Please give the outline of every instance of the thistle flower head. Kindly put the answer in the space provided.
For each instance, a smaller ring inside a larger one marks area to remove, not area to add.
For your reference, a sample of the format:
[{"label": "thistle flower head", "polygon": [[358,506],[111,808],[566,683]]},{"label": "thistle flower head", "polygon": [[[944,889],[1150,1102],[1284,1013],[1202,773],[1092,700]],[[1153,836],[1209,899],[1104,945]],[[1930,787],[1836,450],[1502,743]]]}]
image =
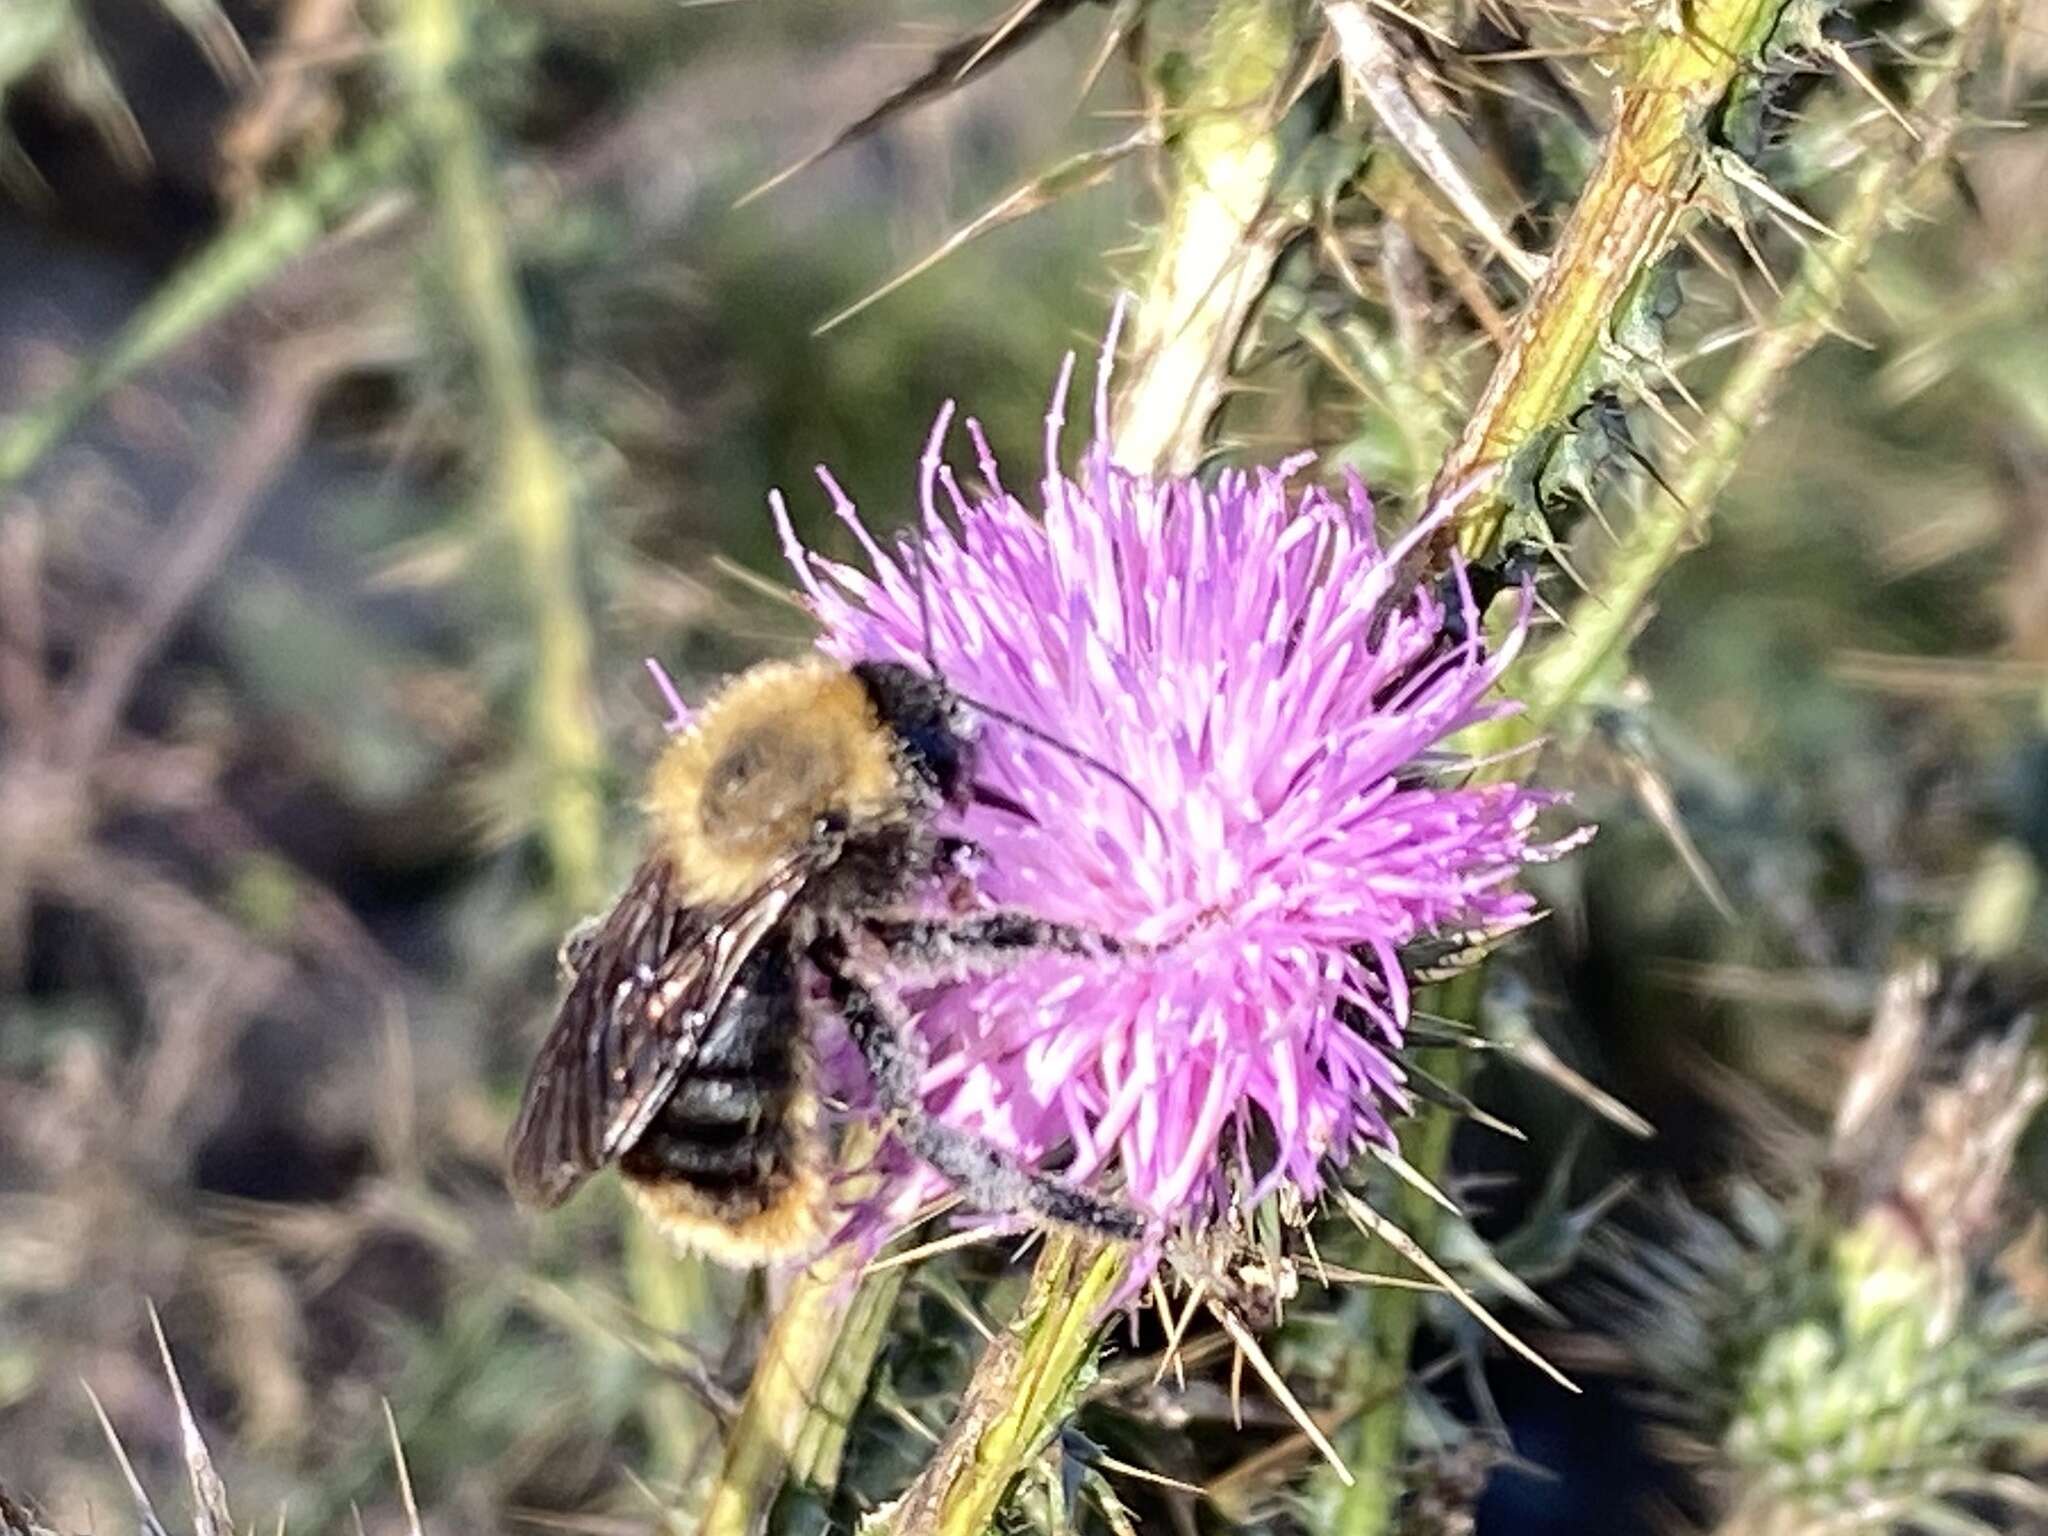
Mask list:
[{"label": "thistle flower head", "polygon": [[1198,1225],[1224,1202],[1248,1202],[1285,1187],[1312,1200],[1327,1165],[1381,1139],[1407,1102],[1394,1054],[1410,1013],[1401,946],[1442,930],[1506,929],[1532,916],[1516,874],[1544,852],[1533,825],[1548,796],[1509,783],[1465,784],[1443,742],[1506,708],[1490,694],[1522,631],[1491,652],[1462,571],[1448,590],[1402,577],[1403,561],[1434,522],[1382,548],[1367,493],[1354,477],[1336,494],[1303,479],[1308,458],[1202,482],[1135,474],[1113,461],[1098,390],[1097,437],[1072,479],[1057,467],[1065,373],[1047,424],[1046,472],[1028,496],[1007,488],[978,424],[966,422],[982,485],[969,491],[942,456],[952,408],[941,412],[923,463],[919,550],[879,543],[827,472],[822,479],[866,555],[864,568],[833,562],[799,544],[777,499],[783,538],[833,656],[922,662],[927,648],[953,688],[1078,750],[1070,755],[995,722],[984,732],[978,777],[1029,814],[972,809],[961,828],[987,855],[977,883],[987,902],[1103,931],[1140,948],[1104,962],[1046,961],[930,997],[920,1015],[928,1105],[938,1116],[1035,1162],[1071,1147],[1070,1178],[1108,1184],[1158,1217]]}]

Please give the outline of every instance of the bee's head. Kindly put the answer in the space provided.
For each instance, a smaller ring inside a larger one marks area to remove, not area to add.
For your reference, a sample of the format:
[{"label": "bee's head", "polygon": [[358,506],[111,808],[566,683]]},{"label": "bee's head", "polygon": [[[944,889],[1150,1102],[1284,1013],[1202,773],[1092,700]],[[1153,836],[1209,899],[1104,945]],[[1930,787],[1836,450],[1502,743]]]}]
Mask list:
[{"label": "bee's head", "polygon": [[945,804],[959,804],[965,799],[972,784],[977,728],[968,706],[940,679],[896,662],[862,662],[851,669],[869,693],[881,724],[896,737],[908,768]]}]

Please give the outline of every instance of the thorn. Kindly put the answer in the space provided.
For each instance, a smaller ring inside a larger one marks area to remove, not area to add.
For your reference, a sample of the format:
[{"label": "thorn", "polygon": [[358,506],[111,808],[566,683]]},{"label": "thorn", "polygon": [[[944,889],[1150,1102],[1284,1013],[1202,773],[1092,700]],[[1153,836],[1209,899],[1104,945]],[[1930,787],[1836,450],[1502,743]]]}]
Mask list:
[{"label": "thorn", "polygon": [[1146,1468],[1141,1467],[1104,1453],[1098,1453],[1094,1459],[1099,1466],[1136,1479],[1200,1497],[1203,1492],[1201,1487]]},{"label": "thorn", "polygon": [[[1436,1076],[1405,1060],[1402,1065],[1416,1085],[1417,1094],[1464,1118],[1515,1141],[1526,1142],[1528,1137],[1520,1128],[1486,1111],[1468,1096]],[[1503,757],[1509,754],[1495,754]]]},{"label": "thorn", "polygon": [[1344,1266],[1329,1266],[1324,1277],[1326,1283],[1439,1294],[1445,1294],[1443,1287],[1432,1281],[1375,1272],[1353,1270]]},{"label": "thorn", "polygon": [[1085,151],[1016,188],[946,238],[928,254],[857,301],[834,314],[811,331],[813,337],[825,335],[930,270],[935,265],[989,231],[1037,212],[1066,191],[1085,189],[1103,180],[1124,157],[1160,142],[1157,130],[1149,123],[1122,140],[1099,150]]},{"label": "thorn", "polygon": [[1153,1379],[1155,1385],[1162,1379],[1169,1364],[1175,1369],[1181,1387],[1185,1389],[1185,1379],[1180,1370],[1181,1346],[1189,1326],[1207,1291],[1206,1280],[1197,1280],[1191,1290],[1187,1304],[1181,1315],[1170,1323],[1159,1368]]},{"label": "thorn", "polygon": [[1327,0],[1324,9],[1349,79],[1388,133],[1465,221],[1525,284],[1534,284],[1544,269],[1543,259],[1521,248],[1498,220],[1451,153],[1442,136],[1417,105],[1406,82],[1405,63],[1360,0]]},{"label": "thorn", "polygon": [[1843,237],[1830,226],[1775,189],[1768,180],[1733,152],[1724,149],[1714,154],[1715,168],[1726,178],[1793,223],[1834,241],[1840,241]]},{"label": "thorn", "polygon": [[1784,290],[1756,245],[1746,217],[1731,197],[1723,214],[1738,243],[1773,294],[1781,302],[1784,298]]},{"label": "thorn", "polygon": [[871,1261],[862,1269],[860,1278],[864,1279],[873,1275],[909,1265],[930,1257],[988,1241],[992,1234],[988,1229],[970,1228]]},{"label": "thorn", "polygon": [[1329,1283],[1329,1271],[1323,1260],[1309,1227],[1305,1223],[1300,1229],[1311,1263],[1320,1281],[1327,1287]]},{"label": "thorn", "polygon": [[680,1520],[670,1501],[663,1500],[647,1482],[628,1464],[622,1461],[618,1466],[638,1495],[642,1497],[664,1526],[675,1536],[686,1536],[687,1529]]},{"label": "thorn", "polygon": [[[984,34],[979,44],[953,74],[954,84],[964,83],[986,59],[1004,44],[1037,11],[1051,0],[1022,0],[1006,16]],[[1072,9],[1073,0],[1068,0],[1058,8],[1062,12]]]},{"label": "thorn", "polygon": [[388,1399],[380,1399],[398,1479],[402,1502],[408,1525],[409,1536],[424,1536],[413,1484],[394,1415]]},{"label": "thorn", "polygon": [[944,96],[986,71],[1077,7],[1079,0],[1024,0],[993,29],[962,38],[940,50],[919,74],[824,143],[743,194],[733,205],[735,210],[747,206],[840,149],[872,133],[903,112]]},{"label": "thorn", "polygon": [[1740,922],[1726,890],[1685,826],[1670,784],[1644,752],[1617,745],[1624,773],[1646,813],[1663,833],[1693,881],[1719,916],[1733,927]]},{"label": "thorn", "polygon": [[1375,1144],[1369,1147],[1369,1155],[1395,1173],[1402,1181],[1450,1214],[1462,1217],[1463,1213],[1458,1206],[1431,1181],[1403,1157],[1397,1150]]},{"label": "thorn", "polygon": [[1917,143],[1925,142],[1918,128],[1860,67],[1839,40],[1828,39],[1824,43],[1821,51]]},{"label": "thorn", "polygon": [[1582,1390],[1538,1352],[1498,1320],[1407,1232],[1382,1216],[1349,1191],[1338,1186],[1332,1190],[1349,1216],[1366,1234],[1377,1237],[1443,1287],[1472,1317],[1515,1353],[1574,1395]]},{"label": "thorn", "polygon": [[1229,1390],[1233,1427],[1241,1433],[1243,1428],[1242,1399],[1242,1383],[1245,1358],[1243,1348],[1233,1340],[1232,1364]]},{"label": "thorn", "polygon": [[[1279,1403],[1330,1466],[1344,1487],[1355,1486],[1355,1478],[1324,1432],[1295,1396],[1244,1323],[1227,1307],[1212,1303],[1210,1310],[1237,1346],[1239,1363],[1248,1359]],[[1236,1390],[1236,1370],[1234,1366],[1233,1395]]]},{"label": "thorn", "polygon": [[81,1378],[80,1384],[92,1406],[137,1508],[138,1518],[145,1536],[168,1536],[135,1472],[132,1463],[102,1404],[90,1385]]},{"label": "thorn", "polygon": [[1565,1063],[1530,1029],[1522,1037],[1504,1046],[1512,1058],[1580,1101],[1609,1122],[1639,1139],[1652,1139],[1657,1134],[1654,1125],[1615,1096],[1603,1090]]},{"label": "thorn", "polygon": [[235,1536],[225,1488],[216,1471],[192,1413],[183,1385],[175,1366],[155,1304],[145,1300],[146,1310],[179,1416],[182,1454],[188,1471],[195,1507],[195,1528],[199,1536]]}]

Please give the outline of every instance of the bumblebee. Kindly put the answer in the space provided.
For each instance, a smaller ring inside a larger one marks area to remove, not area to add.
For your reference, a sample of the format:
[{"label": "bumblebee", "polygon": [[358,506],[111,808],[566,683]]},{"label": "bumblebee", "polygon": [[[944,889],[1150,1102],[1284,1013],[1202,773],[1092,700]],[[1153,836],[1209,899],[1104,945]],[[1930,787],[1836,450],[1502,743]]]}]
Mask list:
[{"label": "bumblebee", "polygon": [[640,1208],[676,1242],[740,1266],[809,1254],[827,1234],[830,1167],[810,1023],[825,1005],[841,1015],[902,1141],[979,1206],[1134,1241],[1147,1230],[1138,1211],[1061,1182],[930,1116],[918,1092],[924,1066],[900,986],[983,976],[1045,952],[1099,956],[1118,947],[1107,937],[1009,910],[933,919],[927,897],[961,869],[972,845],[939,832],[940,819],[973,803],[1022,809],[974,780],[978,724],[970,704],[938,678],[895,663],[813,660],[758,665],[729,683],[667,747],[654,768],[647,805],[653,845],[616,904],[563,946],[569,989],[533,1067],[507,1148],[512,1189],[530,1205],[555,1207],[597,1171],[615,1164]]}]

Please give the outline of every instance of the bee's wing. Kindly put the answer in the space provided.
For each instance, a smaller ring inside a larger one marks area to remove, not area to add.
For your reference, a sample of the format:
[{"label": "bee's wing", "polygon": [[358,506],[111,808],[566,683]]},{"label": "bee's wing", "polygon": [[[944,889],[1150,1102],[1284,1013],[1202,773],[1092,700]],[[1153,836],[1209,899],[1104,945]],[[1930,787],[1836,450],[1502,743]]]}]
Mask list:
[{"label": "bee's wing", "polygon": [[807,860],[791,860],[740,901],[717,908],[692,907],[679,900],[671,867],[658,857],[641,866],[611,913],[573,943],[574,980],[534,1064],[507,1148],[511,1186],[527,1202],[551,1207],[634,1142],[672,1091],[746,958],[775,926],[812,871]]}]

